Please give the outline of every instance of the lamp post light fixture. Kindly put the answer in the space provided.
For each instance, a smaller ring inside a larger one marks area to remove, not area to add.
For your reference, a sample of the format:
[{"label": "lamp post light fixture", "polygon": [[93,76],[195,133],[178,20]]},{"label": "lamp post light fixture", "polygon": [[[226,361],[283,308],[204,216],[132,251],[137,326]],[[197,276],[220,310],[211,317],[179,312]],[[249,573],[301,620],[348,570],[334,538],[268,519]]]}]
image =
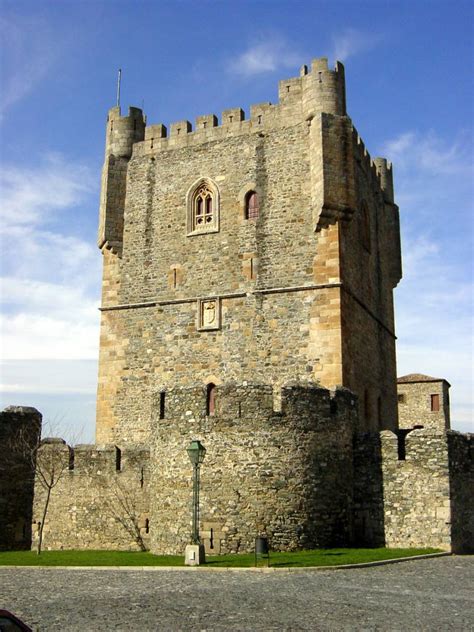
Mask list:
[{"label": "lamp post light fixture", "polygon": [[193,504],[191,544],[186,547],[185,559],[185,563],[189,565],[196,565],[205,562],[204,547],[201,543],[199,533],[199,514],[200,468],[205,456],[206,450],[199,440],[193,440],[186,449],[193,467]]},{"label": "lamp post light fixture", "polygon": [[191,540],[192,544],[200,544],[199,527],[199,493],[200,489],[199,470],[204,459],[206,450],[199,440],[193,440],[188,447],[187,450],[190,460],[193,466],[193,510],[192,535]]}]

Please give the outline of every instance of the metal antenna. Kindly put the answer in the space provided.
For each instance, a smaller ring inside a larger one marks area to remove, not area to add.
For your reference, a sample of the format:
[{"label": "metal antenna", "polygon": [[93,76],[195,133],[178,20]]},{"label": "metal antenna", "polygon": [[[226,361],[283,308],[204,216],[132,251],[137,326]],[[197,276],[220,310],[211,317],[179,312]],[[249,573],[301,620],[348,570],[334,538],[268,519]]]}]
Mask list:
[{"label": "metal antenna", "polygon": [[122,72],[120,68],[118,71],[117,91],[117,106],[120,107],[120,97],[121,79],[121,74]]}]

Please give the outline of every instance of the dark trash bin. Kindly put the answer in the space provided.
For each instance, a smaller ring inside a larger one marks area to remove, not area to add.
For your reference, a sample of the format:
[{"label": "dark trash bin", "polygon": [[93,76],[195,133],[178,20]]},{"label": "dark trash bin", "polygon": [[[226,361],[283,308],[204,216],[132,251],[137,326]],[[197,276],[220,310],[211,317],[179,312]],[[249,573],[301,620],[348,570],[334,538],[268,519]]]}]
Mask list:
[{"label": "dark trash bin", "polygon": [[258,564],[258,556],[260,556],[267,559],[267,566],[269,566],[269,544],[267,536],[259,536],[255,538],[255,566],[259,565]]}]

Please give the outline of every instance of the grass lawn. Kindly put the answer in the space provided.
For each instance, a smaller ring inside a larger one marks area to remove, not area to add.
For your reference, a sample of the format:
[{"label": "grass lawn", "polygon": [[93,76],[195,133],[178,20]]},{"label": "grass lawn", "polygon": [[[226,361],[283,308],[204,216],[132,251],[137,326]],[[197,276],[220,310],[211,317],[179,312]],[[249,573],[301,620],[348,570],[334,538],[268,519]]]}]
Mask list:
[{"label": "grass lawn", "polygon": [[[0,553],[0,565],[37,566],[184,566],[184,554],[179,556],[163,555],[154,555],[150,553],[113,551],[45,551],[39,556],[33,551],[6,551]],[[439,552],[441,550],[432,548],[422,549],[393,549],[381,548],[359,549],[339,549],[322,549],[292,552],[270,552],[270,566],[277,568],[290,567],[331,566],[369,562]],[[206,567],[254,567],[254,553],[251,554],[236,554],[217,556],[207,556]],[[259,566],[265,566],[267,561],[259,560]]]}]

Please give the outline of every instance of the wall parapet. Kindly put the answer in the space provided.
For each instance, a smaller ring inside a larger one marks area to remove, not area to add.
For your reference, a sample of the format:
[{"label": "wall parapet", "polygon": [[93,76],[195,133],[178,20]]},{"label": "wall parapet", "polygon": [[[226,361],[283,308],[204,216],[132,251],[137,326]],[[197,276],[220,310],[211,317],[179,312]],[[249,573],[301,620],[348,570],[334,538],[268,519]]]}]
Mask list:
[{"label": "wall parapet", "polygon": [[43,441],[40,450],[69,453],[69,472],[76,475],[110,473],[115,471],[120,472],[129,469],[138,469],[148,464],[150,453],[149,446],[133,444],[127,444],[122,448],[112,444],[78,444],[70,447],[63,439],[58,438],[53,441]]},{"label": "wall parapet", "polygon": [[177,387],[156,392],[152,408],[155,426],[173,425],[176,419],[186,420],[190,424],[195,423],[210,428],[216,425],[223,426],[237,424],[242,427],[254,424],[256,418],[269,427],[291,423],[314,428],[324,424],[337,424],[340,419],[352,418],[356,411],[357,399],[353,393],[342,387],[332,391],[313,383],[290,383],[282,386],[280,390],[281,411],[274,408],[274,390],[272,386],[263,384],[226,382],[215,387],[215,410],[209,415],[207,403],[207,388],[204,384],[190,387]]},{"label": "wall parapet", "polygon": [[[243,134],[265,132],[274,127],[285,126],[297,123],[301,124],[321,112],[325,112],[346,117],[344,66],[338,61],[333,69],[329,69],[327,57],[313,60],[310,70],[305,66],[299,76],[279,81],[278,89],[278,104],[266,102],[251,105],[249,109],[249,119],[245,118],[244,110],[240,107],[228,108],[222,112],[220,121],[215,113],[197,116],[193,127],[190,121],[184,120],[173,122],[168,127],[161,123],[146,126],[142,137],[135,140],[133,148],[133,156],[154,155],[158,152],[186,146],[210,142]],[[137,132],[137,122],[142,114],[138,108],[131,108],[128,117],[120,117],[120,109],[112,108],[109,112],[109,122],[118,121],[130,137],[130,130]]]}]

